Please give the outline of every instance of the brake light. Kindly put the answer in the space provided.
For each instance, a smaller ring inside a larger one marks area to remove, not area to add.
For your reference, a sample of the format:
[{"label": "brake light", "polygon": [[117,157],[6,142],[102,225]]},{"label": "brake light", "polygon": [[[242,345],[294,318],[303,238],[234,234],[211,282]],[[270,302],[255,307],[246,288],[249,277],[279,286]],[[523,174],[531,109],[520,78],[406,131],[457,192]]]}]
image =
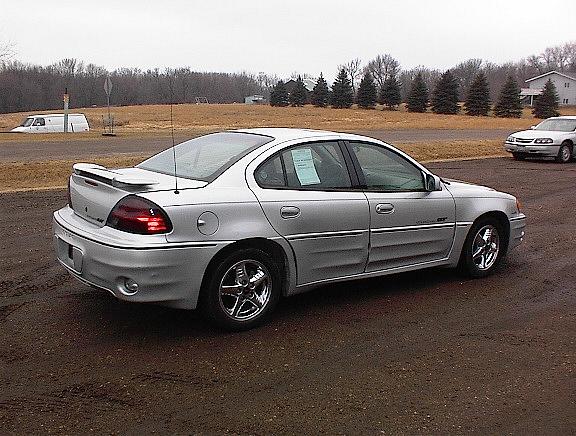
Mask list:
[{"label": "brake light", "polygon": [[146,199],[133,195],[129,195],[120,200],[114,207],[110,213],[107,220],[106,225],[119,230],[131,233],[142,234],[158,234],[167,233],[172,230],[172,225],[166,213],[156,204]]}]

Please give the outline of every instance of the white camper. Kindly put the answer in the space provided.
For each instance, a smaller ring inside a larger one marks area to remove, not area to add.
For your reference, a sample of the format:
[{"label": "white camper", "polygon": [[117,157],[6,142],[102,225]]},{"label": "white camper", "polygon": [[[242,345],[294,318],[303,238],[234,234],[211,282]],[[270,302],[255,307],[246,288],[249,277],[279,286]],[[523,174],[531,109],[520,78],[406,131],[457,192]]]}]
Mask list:
[{"label": "white camper", "polygon": [[[11,130],[11,132],[34,133],[45,133],[64,132],[64,114],[39,114],[37,115],[31,115],[26,118],[21,125]],[[85,115],[83,114],[68,114],[68,132],[85,132],[89,131],[89,125]]]}]

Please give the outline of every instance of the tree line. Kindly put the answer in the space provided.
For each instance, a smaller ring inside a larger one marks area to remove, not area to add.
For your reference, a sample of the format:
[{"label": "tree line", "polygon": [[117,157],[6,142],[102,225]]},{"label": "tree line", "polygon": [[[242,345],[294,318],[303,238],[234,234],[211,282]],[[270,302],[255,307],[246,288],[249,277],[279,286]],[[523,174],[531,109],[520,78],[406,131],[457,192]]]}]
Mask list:
[{"label": "tree line", "polygon": [[[517,77],[527,78],[544,73],[546,69],[576,73],[576,43],[568,43],[563,46],[547,49],[538,57],[534,56],[514,64],[497,68],[480,60],[470,60],[442,73],[433,71],[422,67],[414,71],[402,72],[398,61],[388,54],[378,56],[362,68],[360,60],[356,59],[340,66],[338,75],[330,91],[321,74],[308,100],[302,77],[298,74],[293,92],[288,93],[283,81],[279,81],[272,89],[270,103],[274,106],[300,106],[308,102],[319,107],[349,108],[354,102],[362,109],[372,109],[379,103],[392,110],[404,101],[410,112],[425,112],[429,106],[434,113],[445,114],[455,114],[462,111],[458,101],[464,101],[464,113],[475,116],[487,115],[492,108],[495,115],[501,117],[521,117],[522,107]],[[559,99],[553,83],[549,80],[534,106],[533,112],[536,117],[543,118],[557,115]],[[556,58],[549,57],[549,53],[558,53]]]},{"label": "tree line", "polygon": [[271,79],[264,75],[255,75],[247,73],[229,73],[195,72],[189,68],[167,69],[161,71],[157,69],[143,71],[136,68],[122,68],[110,72],[93,64],[84,64],[74,59],[64,59],[58,63],[45,67],[13,61],[0,63],[0,113],[40,110],[58,109],[62,107],[62,96],[65,89],[70,93],[70,107],[106,106],[106,95],[103,89],[104,79],[109,76],[113,84],[111,99],[112,105],[166,104],[170,102],[176,103],[195,103],[197,97],[206,98],[211,103],[224,103],[243,102],[245,96],[262,93],[271,83]]},{"label": "tree line", "polygon": [[[122,68],[112,71],[93,64],[86,64],[75,59],[64,59],[52,65],[44,66],[21,63],[14,59],[13,47],[0,45],[0,113],[23,111],[57,109],[61,107],[62,93],[67,87],[71,97],[71,107],[101,106],[106,104],[106,97],[102,87],[105,77],[110,76],[114,85],[111,101],[112,105],[164,104],[171,101],[175,103],[194,103],[197,97],[206,97],[210,103],[242,102],[247,95],[260,94],[272,98],[271,92],[274,85],[280,84],[278,78],[270,74],[197,72],[187,68],[141,70],[137,68]],[[576,41],[548,48],[538,55],[533,55],[516,62],[496,64],[477,59],[469,59],[453,67],[450,71],[458,85],[457,91],[459,102],[467,98],[471,85],[479,73],[483,73],[488,83],[490,101],[497,101],[500,92],[510,75],[520,84],[528,78],[553,70],[576,74]],[[338,72],[344,70],[352,89],[352,98],[357,99],[363,81],[362,95],[373,93],[370,80],[376,85],[377,99],[389,101],[392,108],[397,100],[408,103],[413,84],[417,76],[419,86],[425,85],[431,92],[445,72],[421,66],[404,71],[397,60],[387,53],[375,57],[363,65],[359,59],[354,59],[340,66]],[[324,91],[324,83],[330,96],[330,90],[322,77],[320,96]],[[333,86],[341,87],[343,78],[340,74]],[[339,107],[345,101],[333,103]],[[302,78],[310,77],[301,73]]]}]

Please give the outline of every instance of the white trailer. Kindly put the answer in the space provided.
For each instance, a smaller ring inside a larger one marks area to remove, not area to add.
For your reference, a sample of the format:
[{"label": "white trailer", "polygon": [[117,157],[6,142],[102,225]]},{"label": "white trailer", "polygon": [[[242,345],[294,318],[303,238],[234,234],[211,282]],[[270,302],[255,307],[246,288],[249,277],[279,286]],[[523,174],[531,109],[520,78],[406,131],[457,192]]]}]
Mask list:
[{"label": "white trailer", "polygon": [[[49,133],[64,132],[64,114],[38,114],[28,116],[22,123],[21,125],[11,130],[11,132],[32,133]],[[68,132],[85,132],[89,131],[89,125],[85,115],[83,114],[68,114]]]}]

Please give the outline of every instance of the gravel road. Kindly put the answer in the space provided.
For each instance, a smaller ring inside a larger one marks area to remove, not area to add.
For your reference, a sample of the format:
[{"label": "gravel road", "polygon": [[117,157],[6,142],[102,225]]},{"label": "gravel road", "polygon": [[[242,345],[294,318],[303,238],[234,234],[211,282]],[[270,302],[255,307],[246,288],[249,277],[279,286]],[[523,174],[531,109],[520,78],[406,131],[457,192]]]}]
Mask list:
[{"label": "gravel road", "polygon": [[429,164],[438,175],[489,185],[520,197],[528,219],[527,238],[494,276],[479,280],[463,279],[450,270],[434,270],[322,287],[312,292],[284,300],[268,324],[256,330],[236,334],[222,333],[205,324],[197,313],[125,303],[73,281],[55,261],[51,245],[50,214],[66,202],[65,191],[2,194],[0,264],[0,434],[47,433],[140,433],[363,434],[477,433],[482,434],[571,434],[576,427],[576,238],[573,201],[576,196],[576,164],[563,165],[541,162],[515,162],[510,159],[480,160]]},{"label": "gravel road", "polygon": [[[21,141],[0,141],[0,161],[10,161],[33,160],[37,161],[71,159],[88,159],[97,156],[103,157],[113,154],[124,153],[153,154],[163,150],[172,145],[171,136],[152,136],[143,138],[125,137],[119,136],[117,137],[104,137],[97,139],[87,139],[76,141],[71,136],[70,140],[40,141],[26,140],[26,137]],[[408,130],[377,130],[352,132],[377,138],[389,143],[455,140],[480,140],[501,139],[503,143],[506,138],[510,134],[509,130],[496,129],[450,130],[426,129],[419,130],[412,129]],[[177,135],[175,139],[177,144],[191,138],[190,136]]]}]

